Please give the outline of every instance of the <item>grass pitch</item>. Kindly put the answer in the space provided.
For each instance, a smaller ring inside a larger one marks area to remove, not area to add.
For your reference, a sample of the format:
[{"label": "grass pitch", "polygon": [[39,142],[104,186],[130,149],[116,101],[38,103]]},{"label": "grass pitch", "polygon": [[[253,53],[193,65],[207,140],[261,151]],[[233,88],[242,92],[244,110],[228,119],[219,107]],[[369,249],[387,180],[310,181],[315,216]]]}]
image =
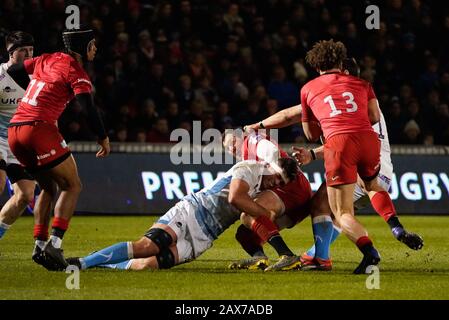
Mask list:
[{"label": "grass pitch", "polygon": [[[94,269],[80,272],[80,290],[68,290],[65,285],[68,274],[48,271],[32,262],[31,253],[33,245],[32,232],[32,217],[20,218],[0,242],[0,299],[143,299],[147,300],[164,299],[176,300],[181,299],[326,299],[449,299],[449,217],[401,217],[403,224],[424,237],[425,245],[421,251],[413,251],[393,238],[387,225],[378,216],[359,217],[369,231],[372,238],[382,257],[380,268],[380,289],[366,289],[367,275],[351,275],[361,258],[361,253],[343,235],[332,245],[334,268],[333,272],[306,272],[298,271],[269,273],[228,270],[227,266],[233,260],[246,257],[234,240],[235,224],[218,239],[212,248],[195,261],[166,270],[140,272]],[[155,217],[93,217],[79,216],[72,220],[70,229],[64,240],[65,256],[81,256],[117,242],[138,239],[154,221]],[[295,252],[301,253],[313,243],[310,221],[306,220],[299,226],[282,232],[286,241]],[[272,249],[266,246],[266,251],[272,258],[276,257]]]}]

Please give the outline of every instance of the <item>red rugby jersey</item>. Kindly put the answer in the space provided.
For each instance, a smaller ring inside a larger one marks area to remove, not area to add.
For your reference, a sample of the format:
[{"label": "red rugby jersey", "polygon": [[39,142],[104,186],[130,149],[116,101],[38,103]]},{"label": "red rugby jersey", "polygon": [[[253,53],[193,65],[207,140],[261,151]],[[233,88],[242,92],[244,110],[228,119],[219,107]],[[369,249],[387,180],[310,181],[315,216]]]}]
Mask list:
[{"label": "red rugby jersey", "polygon": [[30,82],[24,96],[18,106],[17,111],[11,120],[12,123],[37,120],[41,120],[51,122],[56,122],[68,103],[77,94],[93,92],[91,82],[87,74],[78,62],[70,55],[60,52],[50,54],[46,54],[30,59],[24,60],[24,67],[28,74],[32,74],[33,79]]},{"label": "red rugby jersey", "polygon": [[365,131],[373,131],[368,114],[368,101],[376,98],[371,85],[367,82],[356,77],[342,73],[328,73],[320,76],[310,81],[303,86],[301,90],[302,122],[319,121],[325,138],[327,139],[336,134],[349,133],[353,133]]}]

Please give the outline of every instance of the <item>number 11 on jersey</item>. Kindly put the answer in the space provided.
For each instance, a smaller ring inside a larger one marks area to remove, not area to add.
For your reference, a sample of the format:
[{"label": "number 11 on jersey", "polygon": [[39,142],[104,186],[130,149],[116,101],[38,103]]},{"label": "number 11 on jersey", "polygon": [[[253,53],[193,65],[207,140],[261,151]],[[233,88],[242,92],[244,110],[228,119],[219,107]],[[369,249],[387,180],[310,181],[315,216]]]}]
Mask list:
[{"label": "number 11 on jersey", "polygon": [[[36,79],[32,79],[24,96],[22,99],[23,102],[27,103],[32,106],[37,106],[37,100],[36,100],[40,92],[44,87],[45,86],[45,82],[41,81],[37,81]],[[32,97],[30,100],[30,95],[32,91],[33,93]]]}]

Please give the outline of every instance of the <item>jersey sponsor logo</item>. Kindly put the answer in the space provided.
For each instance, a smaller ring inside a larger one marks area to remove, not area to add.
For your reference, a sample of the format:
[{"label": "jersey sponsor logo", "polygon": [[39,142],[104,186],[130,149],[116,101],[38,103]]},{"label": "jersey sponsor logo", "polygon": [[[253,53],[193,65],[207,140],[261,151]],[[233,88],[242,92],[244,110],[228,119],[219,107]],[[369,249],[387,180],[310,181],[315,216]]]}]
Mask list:
[{"label": "jersey sponsor logo", "polygon": [[335,176],[330,179],[333,181],[334,181],[338,179],[339,177],[340,176]]},{"label": "jersey sponsor logo", "polygon": [[1,98],[1,104],[4,105],[16,105],[20,103],[21,99],[22,98]]},{"label": "jersey sponsor logo", "polygon": [[4,88],[3,91],[3,92],[7,93],[14,92],[18,91],[16,90],[18,89],[14,89],[8,86]]},{"label": "jersey sponsor logo", "polygon": [[45,159],[56,154],[56,150],[55,149],[51,149],[49,153],[46,153],[41,155],[37,155],[37,159],[40,160]]},{"label": "jersey sponsor logo", "polygon": [[91,85],[91,83],[88,79],[80,78],[78,79],[77,79],[76,83],[78,83],[83,82],[88,84]]}]

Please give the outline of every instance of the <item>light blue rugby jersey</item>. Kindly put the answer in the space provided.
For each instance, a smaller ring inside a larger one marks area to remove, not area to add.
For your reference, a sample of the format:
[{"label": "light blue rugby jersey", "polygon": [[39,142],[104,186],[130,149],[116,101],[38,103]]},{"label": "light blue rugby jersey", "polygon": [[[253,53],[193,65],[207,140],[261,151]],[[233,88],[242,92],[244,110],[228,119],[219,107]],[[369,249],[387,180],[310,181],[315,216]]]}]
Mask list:
[{"label": "light blue rugby jersey", "polygon": [[260,190],[261,181],[266,163],[259,162],[254,160],[248,160],[239,162],[226,172],[223,176],[216,179],[210,185],[195,193],[187,195],[184,200],[188,201],[195,206],[195,216],[198,223],[204,233],[212,239],[215,239],[229,227],[239,219],[241,212],[228,202],[229,188],[232,179],[241,179],[247,182],[250,188],[249,193],[249,197],[254,197]]}]

